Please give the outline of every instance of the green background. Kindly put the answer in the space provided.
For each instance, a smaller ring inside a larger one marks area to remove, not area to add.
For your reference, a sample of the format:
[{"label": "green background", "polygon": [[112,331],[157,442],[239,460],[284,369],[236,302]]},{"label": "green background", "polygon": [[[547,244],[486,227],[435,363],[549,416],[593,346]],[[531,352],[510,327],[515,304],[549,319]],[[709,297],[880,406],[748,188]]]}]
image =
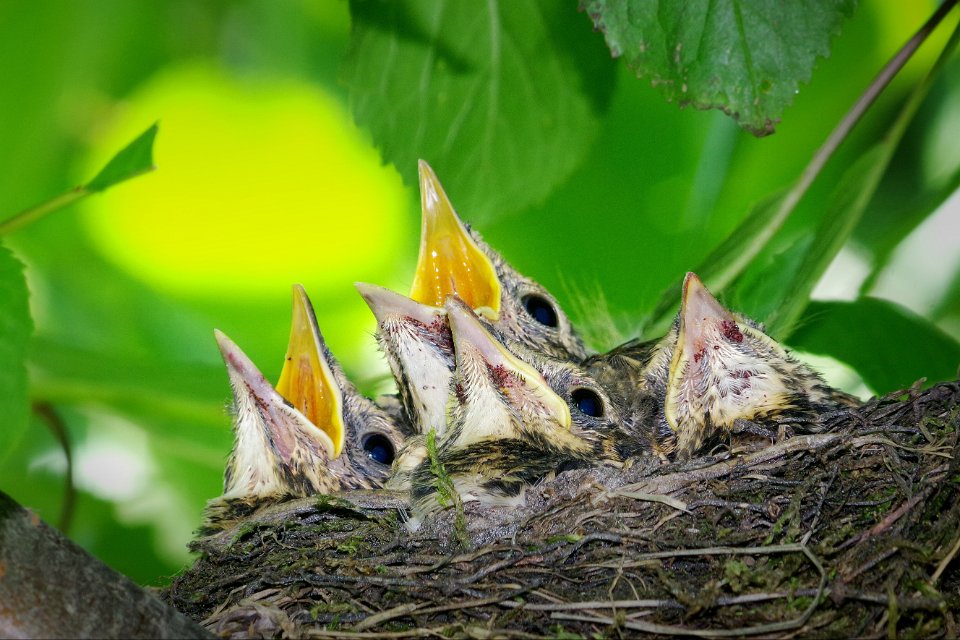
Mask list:
[{"label": "green background", "polygon": [[[419,208],[412,159],[431,161],[460,214],[516,267],[551,289],[598,350],[638,332],[664,290],[677,283],[732,231],[754,204],[790,183],[882,65],[932,12],[934,3],[865,3],[857,9],[769,138],[753,138],[720,112],[679,109],[609,53],[587,17],[570,6],[557,32],[575,40],[590,83],[560,87],[567,63],[516,45],[503,58],[545,78],[540,111],[494,110],[489,125],[517,143],[513,152],[484,147],[486,131],[465,129],[457,143],[434,159],[423,152],[443,144],[445,133],[428,130],[460,105],[424,88],[404,46],[378,54],[376,40],[351,41],[351,7],[329,0],[205,2],[126,0],[5,0],[0,12],[0,219],[90,179],[111,155],[157,120],[156,170],[18,231],[3,241],[25,265],[35,332],[27,345],[30,400],[50,404],[62,419],[71,444],[77,498],[68,534],[107,563],[144,584],[162,584],[190,559],[184,548],[206,500],[219,495],[224,460],[230,448],[227,380],[211,333],[216,326],[230,335],[273,380],[279,373],[288,327],[291,283],[304,282],[328,342],[351,376],[371,393],[389,389],[385,365],[374,350],[372,321],[351,283],[362,279],[406,291],[418,248]],[[787,345],[814,355],[832,382],[865,397],[908,386],[923,375],[932,381],[955,377],[960,333],[960,206],[953,194],[960,164],[960,74],[954,58],[926,98],[854,233],[814,296],[848,301],[843,305],[815,301],[786,338]],[[954,16],[904,70],[835,157],[774,242],[723,297],[729,305],[763,320],[783,295],[782,274],[809,240],[844,172],[884,133],[905,97],[931,65],[954,24]],[[0,441],[0,488],[53,524],[62,518],[65,457],[48,425],[34,414],[26,429]],[[579,115],[558,115],[557,136],[537,146],[521,131],[525,117],[552,112],[553,87],[581,101]],[[529,185],[529,197],[471,177],[487,165],[510,174],[512,184]],[[376,99],[405,86],[410,96],[385,109]],[[484,164],[457,163],[476,146],[486,152]],[[353,18],[370,22],[371,7],[359,2]],[[395,16],[385,15],[379,29],[396,31]],[[435,120],[413,119],[428,104]],[[416,127],[428,127],[420,138],[405,136]],[[387,122],[398,135],[377,134]]]}]

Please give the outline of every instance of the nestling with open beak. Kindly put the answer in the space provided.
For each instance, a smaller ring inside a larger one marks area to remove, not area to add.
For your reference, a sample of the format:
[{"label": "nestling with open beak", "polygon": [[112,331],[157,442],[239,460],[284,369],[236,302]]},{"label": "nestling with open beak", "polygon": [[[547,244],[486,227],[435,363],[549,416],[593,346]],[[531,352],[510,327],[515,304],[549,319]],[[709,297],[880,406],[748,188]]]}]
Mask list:
[{"label": "nestling with open beak", "polygon": [[691,456],[711,437],[730,430],[737,419],[752,421],[784,415],[793,416],[811,415],[839,407],[856,405],[855,398],[830,387],[809,367],[790,356],[781,345],[765,334],[756,323],[729,311],[714,298],[695,274],[689,272],[684,280],[676,343],[670,364],[664,407],[665,418],[676,437],[676,448],[679,455]]},{"label": "nestling with open beak", "polygon": [[478,234],[460,220],[436,175],[427,163],[421,159],[419,164],[422,213],[422,230],[419,257],[410,297],[418,302],[435,307],[442,307],[447,296],[455,295],[462,299],[486,322],[505,337],[552,356],[580,361],[586,356],[585,347],[556,301],[540,284],[518,273],[480,238]]},{"label": "nestling with open beak", "polygon": [[295,285],[290,339],[283,369],[276,390],[250,360],[229,338],[217,330],[216,337],[228,371],[235,402],[234,432],[235,442],[226,467],[223,495],[208,504],[205,514],[206,528],[219,527],[248,513],[267,501],[354,489],[380,488],[388,476],[395,454],[405,438],[404,427],[397,424],[371,401],[361,395],[347,378],[325,345],[309,300],[302,287]]},{"label": "nestling with open beak", "polygon": [[437,440],[436,461],[427,460],[425,449],[418,449],[416,464],[406,464],[405,455],[399,457],[388,486],[399,489],[409,483],[414,524],[439,507],[436,472],[431,462],[440,463],[464,502],[474,500],[490,504],[516,505],[522,502],[524,488],[560,470],[603,464],[620,465],[626,453],[635,454],[639,446],[623,437],[618,411],[600,387],[573,363],[539,355],[514,342],[510,348],[523,352],[522,359],[512,352],[482,324],[465,303],[451,296],[445,306],[454,346],[456,367],[452,379],[448,403],[446,432]]}]

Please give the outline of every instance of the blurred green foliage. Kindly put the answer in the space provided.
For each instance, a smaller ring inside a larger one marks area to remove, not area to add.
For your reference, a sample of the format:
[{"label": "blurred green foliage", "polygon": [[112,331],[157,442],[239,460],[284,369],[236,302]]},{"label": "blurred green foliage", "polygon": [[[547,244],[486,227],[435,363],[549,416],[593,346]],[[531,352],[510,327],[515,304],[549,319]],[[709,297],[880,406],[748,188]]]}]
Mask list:
[{"label": "blurred green foliage", "polygon": [[[863,3],[846,22],[770,137],[755,139],[719,111],[680,110],[608,52],[588,16],[550,1],[484,6],[479,20],[467,4],[314,0],[251,0],[159,3],[146,0],[6,0],[0,8],[0,220],[87,181],[129,140],[159,120],[154,171],[4,237],[0,253],[0,408],[6,421],[0,443],[0,488],[56,524],[64,508],[66,459],[54,433],[62,427],[71,441],[76,498],[68,533],[99,557],[143,583],[162,583],[189,559],[184,548],[205,501],[220,493],[223,462],[230,448],[227,381],[211,334],[214,326],[225,331],[275,380],[286,347],[291,283],[304,282],[329,345],[351,375],[370,393],[390,388],[370,334],[374,326],[351,282],[361,278],[403,291],[409,286],[416,256],[419,209],[412,178],[418,156],[432,162],[460,214],[517,267],[552,290],[599,350],[641,331],[662,294],[722,243],[756,205],[787,188],[879,69],[935,9],[935,2]],[[783,227],[721,295],[731,306],[763,320],[788,300],[802,313],[781,328],[789,346],[843,361],[847,376],[831,380],[857,393],[887,392],[925,374],[931,381],[955,376],[960,330],[960,203],[955,195],[960,174],[960,61],[951,57],[912,118],[878,183],[830,268],[801,269],[836,191],[855,185],[844,173],[882,139],[958,23],[953,14],[909,63],[837,153]],[[57,420],[27,415],[21,370],[25,350],[30,400],[53,406]],[[21,301],[29,289],[29,317]]]}]

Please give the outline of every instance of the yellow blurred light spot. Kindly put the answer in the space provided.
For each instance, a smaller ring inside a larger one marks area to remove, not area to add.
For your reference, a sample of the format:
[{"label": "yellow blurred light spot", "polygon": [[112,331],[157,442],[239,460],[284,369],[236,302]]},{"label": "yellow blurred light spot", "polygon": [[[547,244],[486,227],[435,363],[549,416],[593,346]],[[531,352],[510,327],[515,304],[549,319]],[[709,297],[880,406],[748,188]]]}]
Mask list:
[{"label": "yellow blurred light spot", "polygon": [[163,291],[200,295],[286,296],[292,283],[310,279],[312,295],[338,292],[357,280],[378,280],[395,262],[405,226],[407,199],[397,172],[382,165],[375,150],[354,126],[345,108],[321,88],[298,81],[235,78],[214,67],[195,65],[166,70],[133,94],[108,132],[100,132],[86,174],[93,175],[109,156],[155,120],[161,123],[154,156],[158,171],[90,199],[83,215],[94,245],[120,267]]}]

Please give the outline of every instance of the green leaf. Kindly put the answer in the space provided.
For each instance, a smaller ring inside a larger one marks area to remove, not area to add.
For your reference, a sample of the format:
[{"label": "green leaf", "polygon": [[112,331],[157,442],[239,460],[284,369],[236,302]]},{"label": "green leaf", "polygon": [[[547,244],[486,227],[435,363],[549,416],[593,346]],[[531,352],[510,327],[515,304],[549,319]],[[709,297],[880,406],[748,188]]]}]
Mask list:
[{"label": "green leaf", "polygon": [[12,450],[23,434],[28,424],[29,403],[25,362],[28,337],[33,329],[29,311],[28,294],[22,263],[4,246],[0,244],[0,421],[0,464]]},{"label": "green leaf", "polygon": [[854,302],[814,301],[807,308],[800,326],[790,338],[790,346],[810,352],[828,355],[847,363],[858,371],[868,385],[880,394],[908,387],[921,377],[926,377],[929,383],[956,378],[960,362],[960,344],[927,320],[891,302],[874,298],[862,298]]},{"label": "green leaf", "polygon": [[888,164],[897,140],[887,140],[870,149],[847,170],[831,197],[809,249],[789,278],[782,280],[783,288],[774,299],[780,301],[778,307],[766,318],[767,328],[771,335],[782,336],[788,335],[807,304],[815,285],[852,233],[871,199]]},{"label": "green leaf", "polygon": [[729,307],[754,319],[765,321],[778,306],[801,263],[809,251],[814,238],[811,234],[801,234],[787,242],[785,248],[768,255],[763,255],[754,260],[749,267],[726,293],[726,299],[730,302]]},{"label": "green leaf", "polygon": [[[710,290],[717,294],[741,273],[769,242],[793,209],[799,196],[791,191],[786,194],[779,192],[756,204],[747,216],[728,237],[693,270]],[[650,321],[644,329],[644,336],[650,338],[663,335],[678,310],[681,296],[681,284],[679,282],[665,290],[650,316]]]},{"label": "green leaf", "polygon": [[99,192],[124,181],[153,170],[153,146],[159,124],[155,123],[114,156],[94,178],[86,185],[86,189],[91,192]]},{"label": "green leaf", "polygon": [[154,124],[113,157],[101,171],[86,185],[72,189],[40,204],[36,205],[0,222],[0,236],[6,235],[50,214],[77,202],[94,193],[101,192],[110,187],[154,169],[152,158],[152,147],[159,125]]},{"label": "green leaf", "polygon": [[417,159],[426,159],[438,173],[459,211],[472,221],[491,215],[517,211],[546,197],[582,160],[599,128],[597,112],[605,109],[614,85],[615,67],[604,53],[602,42],[590,33],[582,17],[563,4],[551,1],[487,3],[471,2],[419,2],[412,0],[355,0],[350,4],[353,23],[350,46],[343,73],[350,90],[350,105],[357,123],[369,128],[385,159],[395,165],[408,184],[417,184]]},{"label": "green leaf", "polygon": [[852,14],[857,0],[808,0],[793,2],[778,0],[691,0],[683,2],[660,0],[581,0],[581,4],[604,35],[614,57],[622,56],[639,77],[649,77],[652,83],[668,100],[701,108],[719,108],[736,119],[742,127],[758,135],[771,134],[785,108],[791,104],[801,82],[808,82],[817,58],[829,55],[830,38],[838,32],[843,19]]},{"label": "green leaf", "polygon": [[801,264],[779,307],[768,319],[768,331],[775,335],[784,335],[791,331],[807,304],[814,286],[854,230],[868,204],[875,194],[900,142],[938,75],[942,72],[960,42],[960,29],[955,29],[930,71],[913,89],[880,143],[867,151],[848,169],[831,198],[810,250]]}]

